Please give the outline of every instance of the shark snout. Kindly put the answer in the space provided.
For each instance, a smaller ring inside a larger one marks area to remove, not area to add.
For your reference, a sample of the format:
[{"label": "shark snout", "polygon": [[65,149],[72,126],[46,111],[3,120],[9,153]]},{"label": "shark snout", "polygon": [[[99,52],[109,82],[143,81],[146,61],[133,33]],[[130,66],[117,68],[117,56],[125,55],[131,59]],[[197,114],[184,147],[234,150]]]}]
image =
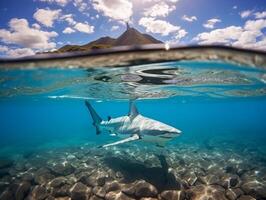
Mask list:
[{"label": "shark snout", "polygon": [[182,131],[178,129],[175,129],[169,132],[169,133],[177,136],[181,134],[182,132]]}]

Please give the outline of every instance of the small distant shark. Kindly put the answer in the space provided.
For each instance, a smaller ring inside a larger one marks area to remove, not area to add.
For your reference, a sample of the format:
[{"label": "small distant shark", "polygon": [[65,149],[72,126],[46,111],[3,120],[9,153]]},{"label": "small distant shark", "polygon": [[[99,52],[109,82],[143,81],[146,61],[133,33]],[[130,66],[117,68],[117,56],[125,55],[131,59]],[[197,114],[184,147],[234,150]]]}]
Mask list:
[{"label": "small distant shark", "polygon": [[99,147],[107,147],[129,142],[134,141],[140,140],[153,143],[160,147],[164,147],[165,144],[170,140],[180,135],[181,131],[175,128],[161,122],[142,116],[138,111],[133,101],[130,101],[130,107],[128,115],[115,118],[108,117],[107,121],[102,120],[88,101],[84,101],[90,113],[93,120],[93,125],[95,126],[97,135],[103,131],[107,131],[113,136],[117,136],[123,139],[113,143],[106,144]]}]

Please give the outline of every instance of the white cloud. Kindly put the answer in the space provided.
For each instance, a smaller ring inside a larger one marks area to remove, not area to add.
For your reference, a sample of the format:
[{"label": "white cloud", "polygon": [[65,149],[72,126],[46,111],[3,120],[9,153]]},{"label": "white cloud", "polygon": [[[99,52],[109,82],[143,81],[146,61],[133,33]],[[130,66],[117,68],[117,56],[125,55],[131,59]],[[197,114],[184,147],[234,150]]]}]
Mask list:
[{"label": "white cloud", "polygon": [[266,11],[262,11],[264,12],[257,12],[254,14],[256,19],[261,19],[266,18]]},{"label": "white cloud", "polygon": [[65,21],[70,25],[75,25],[77,23],[73,18],[73,14],[65,14],[67,15],[62,15],[60,18],[60,19]]},{"label": "white cloud", "polygon": [[29,48],[18,48],[16,49],[10,49],[10,50],[6,52],[6,55],[10,57],[19,57],[30,56],[35,54],[33,50]]},{"label": "white cloud", "polygon": [[65,6],[69,1],[70,0],[39,0],[42,2],[55,3],[61,6]]},{"label": "white cloud", "polygon": [[170,35],[168,34],[173,33],[179,31],[181,28],[179,26],[175,26],[166,21],[162,20],[158,20],[154,18],[150,17],[142,17],[139,21],[139,25],[140,25],[146,28],[146,32],[157,33],[162,35],[165,36]]},{"label": "white cloud", "polygon": [[242,32],[242,28],[238,26],[230,26],[223,29],[216,29],[210,32],[204,32],[199,34],[193,39],[199,41],[200,44],[209,44],[218,43],[225,44],[229,43],[233,40],[237,40],[240,36]]},{"label": "white cloud", "polygon": [[235,4],[235,6],[233,6],[233,9],[237,9],[238,8]]},{"label": "white cloud", "polygon": [[199,44],[220,44],[229,45],[248,48],[257,48],[266,50],[266,40],[263,34],[262,30],[266,28],[266,19],[260,19],[258,20],[251,20],[247,21],[243,27],[237,26],[231,26],[221,29],[217,29],[210,32],[204,32],[197,35],[194,39],[194,40],[198,41]]},{"label": "white cloud", "polygon": [[88,7],[88,4],[85,2],[83,1],[85,0],[74,0],[73,5],[78,8],[79,11],[81,12],[85,11]]},{"label": "white cloud", "polygon": [[119,29],[119,26],[115,26],[117,25],[111,27],[111,31],[114,31]]},{"label": "white cloud", "polygon": [[212,29],[214,28],[215,24],[221,22],[221,20],[217,18],[214,18],[207,20],[208,21],[204,24],[203,25],[205,28]]},{"label": "white cloud", "polygon": [[178,41],[184,37],[189,33],[183,29],[180,29],[177,33],[177,35],[175,37],[176,40]]},{"label": "white cloud", "polygon": [[74,27],[77,31],[89,34],[94,32],[94,26],[92,26],[88,24],[79,22],[80,23],[77,23]]},{"label": "white cloud", "polygon": [[51,10],[47,8],[48,9],[37,9],[37,10],[34,14],[33,16],[34,18],[35,19],[42,24],[48,27],[52,27],[55,20],[58,19],[62,10],[61,9],[55,10]]},{"label": "white cloud", "polygon": [[8,47],[6,46],[0,45],[0,52],[4,52],[8,51]]},{"label": "white cloud", "polygon": [[65,34],[70,34],[76,32],[75,30],[69,27],[68,27],[64,29],[63,32]]},{"label": "white cloud", "polygon": [[50,49],[55,47],[56,45],[55,43],[50,41],[51,38],[58,36],[57,32],[51,31],[53,32],[48,32],[29,27],[28,21],[25,19],[20,19],[14,18],[10,20],[9,25],[10,29],[9,30],[5,29],[0,29],[0,38],[4,43],[9,44],[14,44],[19,45],[23,47],[29,48],[44,49]]},{"label": "white cloud", "polygon": [[[145,3],[146,2],[153,2],[158,3],[156,2],[161,2],[162,0],[141,0]],[[172,3],[176,3],[180,0],[164,0],[166,2]]]},{"label": "white cloud", "polygon": [[252,13],[254,11],[248,10],[244,10],[246,11],[243,11],[239,13],[241,17],[241,18],[245,18],[249,17]]},{"label": "white cloud", "polygon": [[173,5],[169,5],[164,2],[159,2],[161,3],[158,3],[154,5],[150,8],[147,8],[145,12],[144,13],[145,16],[154,17],[155,17],[159,16],[164,17],[168,16],[170,12],[174,11],[177,8]]},{"label": "white cloud", "polygon": [[41,29],[41,26],[39,24],[35,23],[31,25],[33,26],[32,27],[39,30]]},{"label": "white cloud", "polygon": [[130,21],[130,19],[133,13],[132,9],[133,5],[132,6],[132,1],[128,0],[92,0],[92,4],[94,8],[95,9],[99,12],[100,12],[104,13],[102,14],[114,20],[122,21],[125,22]]},{"label": "white cloud", "polygon": [[195,16],[191,16],[183,15],[182,19],[189,22],[192,22],[197,20],[197,17]]},{"label": "white cloud", "polygon": [[259,30],[259,31],[266,27],[266,19],[261,19],[257,20],[248,20],[245,24],[245,26],[244,26],[246,30]]}]

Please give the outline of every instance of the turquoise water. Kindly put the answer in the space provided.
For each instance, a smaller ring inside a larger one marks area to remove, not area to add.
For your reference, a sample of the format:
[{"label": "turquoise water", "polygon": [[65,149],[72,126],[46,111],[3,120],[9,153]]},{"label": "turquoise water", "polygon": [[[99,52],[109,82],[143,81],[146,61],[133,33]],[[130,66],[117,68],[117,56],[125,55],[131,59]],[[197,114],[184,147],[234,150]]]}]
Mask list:
[{"label": "turquoise water", "polygon": [[[266,70],[247,66],[235,65],[218,61],[205,62],[201,61],[185,62],[178,62],[164,63],[115,68],[73,69],[1,69],[0,74],[0,157],[4,160],[11,160],[14,164],[8,167],[9,173],[1,173],[0,179],[7,184],[0,190],[5,196],[11,183],[22,180],[18,173],[27,172],[31,166],[35,169],[31,172],[34,177],[40,168],[48,168],[53,177],[42,181],[31,180],[31,187],[24,196],[31,195],[35,192],[37,186],[43,185],[47,187],[48,183],[59,174],[53,172],[49,164],[53,159],[55,163],[63,160],[76,168],[71,173],[78,181],[81,171],[89,171],[80,167],[85,159],[95,160],[87,163],[96,162],[99,169],[93,165],[98,174],[104,168],[115,173],[122,173],[122,180],[116,175],[112,180],[116,179],[120,184],[128,184],[137,181],[144,181],[156,187],[158,193],[145,195],[161,199],[165,190],[184,191],[184,197],[177,197],[181,199],[199,199],[207,196],[216,199],[230,199],[228,193],[240,188],[241,194],[237,197],[249,195],[257,199],[266,199],[265,191],[266,187],[266,125],[265,121],[266,107]],[[155,145],[141,141],[137,141],[99,150],[98,146],[119,140],[118,137],[111,136],[106,132],[96,135],[91,117],[84,103],[88,99],[99,115],[106,120],[108,116],[115,117],[127,115],[129,108],[129,99],[135,99],[136,106],[142,115],[162,122],[182,130],[182,134],[168,143],[164,148],[160,148]],[[154,181],[152,173],[157,173],[166,167],[175,175],[174,187],[170,187],[159,179]],[[237,176],[237,184],[232,186],[221,183],[212,183],[201,180],[209,176],[213,176],[224,181],[231,181],[232,177]],[[134,199],[141,199],[137,194],[129,195],[121,189],[114,190],[118,196],[118,191]],[[203,192],[207,189],[221,192],[215,198],[214,192],[207,195]],[[222,175],[212,171],[207,171],[214,166],[221,171]],[[41,157],[43,162],[41,167],[33,160]],[[64,197],[73,195],[70,191],[59,195]],[[15,167],[19,165],[24,165],[22,170]],[[57,196],[52,193],[47,192],[47,196]],[[80,181],[89,187],[96,187]],[[91,197],[98,195],[92,192]],[[69,188],[75,184],[69,183]],[[196,177],[195,182],[190,181]],[[128,159],[127,163],[122,161]],[[177,186],[178,181],[182,182]],[[146,174],[150,172],[150,177]],[[186,178],[190,174],[190,179]]]}]

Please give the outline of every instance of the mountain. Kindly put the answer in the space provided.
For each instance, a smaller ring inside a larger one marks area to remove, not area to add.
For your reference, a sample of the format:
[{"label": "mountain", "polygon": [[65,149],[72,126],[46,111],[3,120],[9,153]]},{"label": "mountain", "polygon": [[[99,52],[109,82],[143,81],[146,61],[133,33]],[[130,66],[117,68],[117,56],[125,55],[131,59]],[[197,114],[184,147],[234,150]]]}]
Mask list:
[{"label": "mountain", "polygon": [[96,40],[84,45],[66,45],[62,47],[55,51],[56,52],[62,52],[83,51],[88,51],[91,49],[100,49],[114,47],[118,46],[133,45],[157,44],[162,43],[162,42],[147,34],[144,34],[140,32],[134,28],[132,28],[127,25],[127,30],[123,33],[117,38],[106,37],[102,37]]},{"label": "mountain", "polygon": [[129,27],[122,35],[117,38],[114,44],[114,46],[119,46],[132,45],[136,45],[153,44],[162,43],[162,42],[156,39],[149,35],[140,33],[138,30]]}]

